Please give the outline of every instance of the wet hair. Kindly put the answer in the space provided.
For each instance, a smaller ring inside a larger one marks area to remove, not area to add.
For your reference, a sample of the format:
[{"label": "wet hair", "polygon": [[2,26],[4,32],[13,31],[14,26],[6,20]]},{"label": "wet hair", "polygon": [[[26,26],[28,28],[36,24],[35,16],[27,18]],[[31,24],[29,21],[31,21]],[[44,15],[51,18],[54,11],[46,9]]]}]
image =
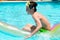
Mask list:
[{"label": "wet hair", "polygon": [[36,6],[37,8],[37,3],[35,2],[30,2],[29,8],[31,9],[34,8],[34,12],[36,12],[37,11]]}]

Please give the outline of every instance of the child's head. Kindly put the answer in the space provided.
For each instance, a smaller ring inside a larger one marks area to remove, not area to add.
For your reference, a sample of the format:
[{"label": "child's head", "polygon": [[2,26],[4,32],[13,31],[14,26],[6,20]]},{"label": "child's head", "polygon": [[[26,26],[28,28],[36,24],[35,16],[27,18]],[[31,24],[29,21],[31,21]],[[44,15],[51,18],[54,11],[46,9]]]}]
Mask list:
[{"label": "child's head", "polygon": [[36,12],[37,11],[36,6],[37,8],[37,3],[33,1],[30,1],[26,9],[27,12],[31,14],[32,13]]},{"label": "child's head", "polygon": [[34,10],[35,13],[37,11],[36,6],[37,8],[37,3],[35,2],[30,2],[29,8],[32,10]]}]

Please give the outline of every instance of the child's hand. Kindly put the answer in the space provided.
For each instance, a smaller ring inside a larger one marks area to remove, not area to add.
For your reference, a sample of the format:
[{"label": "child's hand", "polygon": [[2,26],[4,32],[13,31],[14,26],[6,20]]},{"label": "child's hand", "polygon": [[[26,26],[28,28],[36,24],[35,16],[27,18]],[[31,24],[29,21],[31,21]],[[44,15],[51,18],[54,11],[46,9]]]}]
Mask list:
[{"label": "child's hand", "polygon": [[32,35],[33,34],[28,34],[30,35],[25,36],[26,39],[31,37]]}]

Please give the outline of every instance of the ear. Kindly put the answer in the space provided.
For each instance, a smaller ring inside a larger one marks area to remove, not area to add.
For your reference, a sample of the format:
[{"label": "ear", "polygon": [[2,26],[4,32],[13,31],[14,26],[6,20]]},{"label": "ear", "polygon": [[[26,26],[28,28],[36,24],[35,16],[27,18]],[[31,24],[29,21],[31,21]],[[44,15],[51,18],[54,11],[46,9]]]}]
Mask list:
[{"label": "ear", "polygon": [[35,7],[31,8],[34,9],[34,8]]}]

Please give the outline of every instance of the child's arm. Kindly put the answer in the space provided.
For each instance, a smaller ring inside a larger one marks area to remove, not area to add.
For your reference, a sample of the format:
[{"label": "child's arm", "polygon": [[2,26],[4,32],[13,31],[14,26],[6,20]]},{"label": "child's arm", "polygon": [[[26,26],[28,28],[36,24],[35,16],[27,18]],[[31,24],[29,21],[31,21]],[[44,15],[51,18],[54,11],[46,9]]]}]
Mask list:
[{"label": "child's arm", "polygon": [[36,22],[36,29],[31,33],[32,35],[36,33],[42,26],[41,22],[40,21],[37,17],[34,18]]},{"label": "child's arm", "polygon": [[37,17],[34,18],[36,21],[37,26],[36,29],[29,35],[25,37],[28,38],[35,34],[42,26],[41,22],[40,21]]}]

